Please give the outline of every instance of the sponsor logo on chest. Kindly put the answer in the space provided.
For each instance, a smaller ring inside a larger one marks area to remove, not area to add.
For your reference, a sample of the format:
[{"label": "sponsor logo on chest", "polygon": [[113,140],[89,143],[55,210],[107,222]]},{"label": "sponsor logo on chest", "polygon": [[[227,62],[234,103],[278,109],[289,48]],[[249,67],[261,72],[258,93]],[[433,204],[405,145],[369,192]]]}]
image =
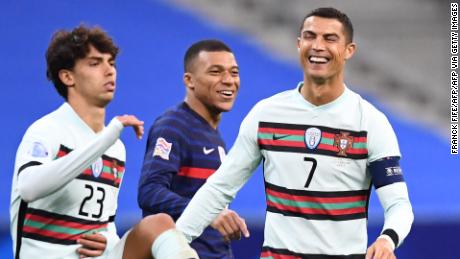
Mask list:
[{"label": "sponsor logo on chest", "polygon": [[216,149],[213,148],[209,148],[209,149],[205,147],[203,147],[203,152],[205,155],[209,155],[211,153]]}]

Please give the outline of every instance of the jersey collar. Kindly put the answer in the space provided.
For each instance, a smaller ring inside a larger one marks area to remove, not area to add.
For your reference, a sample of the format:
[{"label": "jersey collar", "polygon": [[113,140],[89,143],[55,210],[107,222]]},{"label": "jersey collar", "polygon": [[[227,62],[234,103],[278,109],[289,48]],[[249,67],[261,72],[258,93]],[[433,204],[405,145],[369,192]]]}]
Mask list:
[{"label": "jersey collar", "polygon": [[304,83],[303,81],[300,81],[297,85],[295,89],[295,93],[297,97],[297,99],[301,102],[310,110],[324,110],[329,109],[338,105],[342,103],[350,95],[350,91],[347,86],[345,83],[345,87],[344,91],[339,97],[332,101],[328,103],[321,105],[317,106],[313,104],[308,101],[302,96],[300,92],[302,87],[303,87]]}]

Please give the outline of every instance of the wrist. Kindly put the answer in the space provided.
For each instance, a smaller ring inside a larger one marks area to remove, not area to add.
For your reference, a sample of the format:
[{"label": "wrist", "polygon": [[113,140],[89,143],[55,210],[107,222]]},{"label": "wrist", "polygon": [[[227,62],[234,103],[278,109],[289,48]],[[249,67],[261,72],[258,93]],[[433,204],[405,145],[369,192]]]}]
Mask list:
[{"label": "wrist", "polygon": [[377,240],[379,239],[383,239],[387,240],[392,251],[394,251],[396,247],[395,244],[391,238],[391,237],[385,234],[381,234],[377,239]]},{"label": "wrist", "polygon": [[386,230],[382,231],[381,235],[385,235],[392,239],[392,244],[393,242],[395,248],[398,247],[399,243],[399,237],[397,233],[392,229],[384,229]]},{"label": "wrist", "polygon": [[114,117],[109,123],[107,127],[112,127],[116,128],[116,129],[121,131],[124,127],[123,123],[116,117]]}]

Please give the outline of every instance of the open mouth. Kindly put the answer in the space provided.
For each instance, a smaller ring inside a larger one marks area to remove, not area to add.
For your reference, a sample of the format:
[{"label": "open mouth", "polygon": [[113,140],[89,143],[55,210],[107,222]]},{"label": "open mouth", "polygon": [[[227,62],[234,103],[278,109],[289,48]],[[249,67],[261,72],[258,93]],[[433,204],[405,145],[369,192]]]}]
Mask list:
[{"label": "open mouth", "polygon": [[308,57],[308,61],[313,64],[325,64],[329,62],[330,60],[330,58],[318,56],[313,56],[313,55]]},{"label": "open mouth", "polygon": [[234,95],[234,91],[230,90],[222,90],[217,92],[222,96],[226,98],[232,98]]}]

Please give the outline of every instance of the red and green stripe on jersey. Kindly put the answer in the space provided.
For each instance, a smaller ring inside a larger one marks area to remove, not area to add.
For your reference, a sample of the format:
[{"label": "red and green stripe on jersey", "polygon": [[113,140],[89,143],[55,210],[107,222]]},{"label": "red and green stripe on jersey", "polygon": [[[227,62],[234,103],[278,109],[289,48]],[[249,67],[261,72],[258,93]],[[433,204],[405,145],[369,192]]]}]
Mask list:
[{"label": "red and green stripe on jersey", "polygon": [[[117,188],[119,187],[123,177],[125,169],[125,163],[117,159],[106,155],[102,155],[102,165],[100,173],[95,174],[91,166],[87,168],[78,176],[75,178],[80,179],[107,184]],[[56,159],[64,156],[73,151],[62,144],[57,154]]]},{"label": "red and green stripe on jersey", "polygon": [[261,252],[260,259],[331,259],[335,258],[358,259],[364,259],[365,255],[363,254],[340,255],[313,254],[298,253],[290,251],[286,249],[273,248],[268,246],[263,246]]},{"label": "red and green stripe on jersey", "polygon": [[31,208],[27,208],[27,209],[22,230],[22,237],[28,238],[45,242],[57,244],[62,244],[66,245],[75,244],[77,240],[84,234],[93,233],[107,230],[108,221],[95,221],[85,220],[69,216]]},{"label": "red and green stripe on jersey", "polygon": [[367,211],[368,199],[370,191],[366,190],[345,191],[331,192],[310,191],[289,189],[265,182],[266,192],[267,211],[282,214],[286,216],[298,217],[316,220],[329,220],[340,221],[367,218]]},{"label": "red and green stripe on jersey", "polygon": [[[261,149],[276,151],[316,154],[357,159],[364,159],[368,157],[367,142],[367,131],[353,131],[345,129],[338,129],[321,126],[290,124],[267,122],[259,122],[258,135],[258,143]],[[314,136],[315,132],[319,136]]]}]

